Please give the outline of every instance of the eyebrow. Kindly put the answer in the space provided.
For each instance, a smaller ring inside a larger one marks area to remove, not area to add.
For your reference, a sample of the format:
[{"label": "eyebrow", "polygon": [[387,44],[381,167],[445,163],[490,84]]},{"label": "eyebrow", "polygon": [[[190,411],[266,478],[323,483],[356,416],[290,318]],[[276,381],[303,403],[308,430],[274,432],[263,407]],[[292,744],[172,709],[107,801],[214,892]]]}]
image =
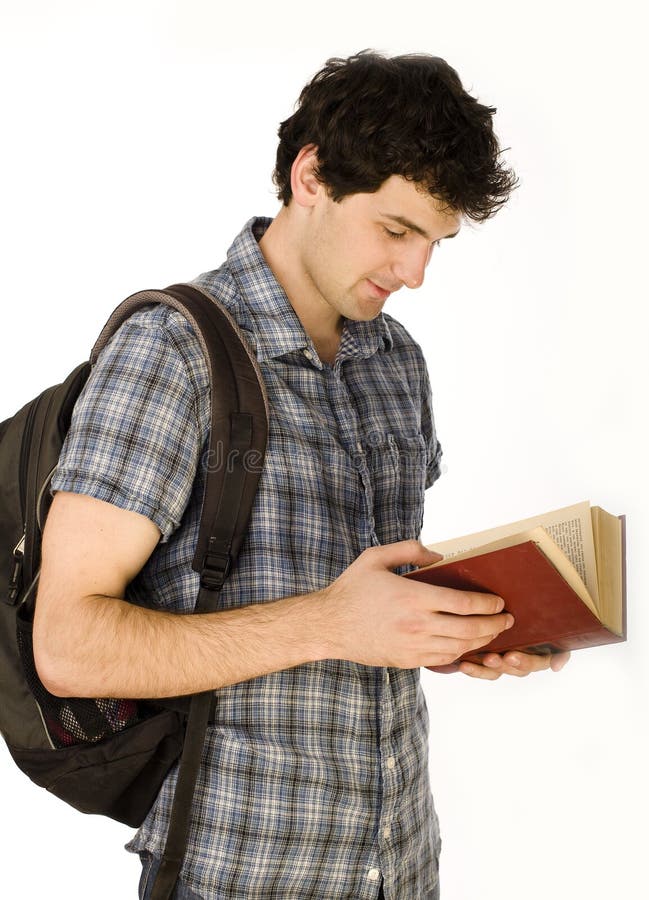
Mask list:
[{"label": "eyebrow", "polygon": [[[381,215],[424,237],[426,240],[431,241],[429,234],[422,228],[405,217],[398,215],[393,215],[388,213],[380,212]],[[455,237],[459,234],[460,228],[455,232],[445,236],[441,239],[451,239]]]}]

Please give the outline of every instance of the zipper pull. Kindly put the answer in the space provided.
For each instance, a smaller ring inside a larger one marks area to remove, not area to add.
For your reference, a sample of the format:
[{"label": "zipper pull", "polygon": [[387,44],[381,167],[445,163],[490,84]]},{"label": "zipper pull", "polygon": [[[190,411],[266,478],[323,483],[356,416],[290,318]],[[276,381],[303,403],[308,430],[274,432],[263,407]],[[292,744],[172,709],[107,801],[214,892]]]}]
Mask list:
[{"label": "zipper pull", "polygon": [[19,589],[18,580],[21,572],[24,555],[26,533],[24,533],[13,551],[14,564],[12,573],[9,584],[8,597],[8,602],[14,604],[17,598]]}]

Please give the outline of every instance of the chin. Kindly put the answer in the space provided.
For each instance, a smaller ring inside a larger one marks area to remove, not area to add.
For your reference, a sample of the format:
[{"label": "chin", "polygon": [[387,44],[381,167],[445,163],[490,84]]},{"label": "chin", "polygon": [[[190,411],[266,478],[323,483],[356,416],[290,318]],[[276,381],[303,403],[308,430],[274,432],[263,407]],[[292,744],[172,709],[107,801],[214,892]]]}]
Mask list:
[{"label": "chin", "polygon": [[362,311],[358,310],[350,314],[346,315],[346,318],[353,321],[371,321],[377,318],[382,312],[382,305],[378,305],[375,309],[370,309]]}]

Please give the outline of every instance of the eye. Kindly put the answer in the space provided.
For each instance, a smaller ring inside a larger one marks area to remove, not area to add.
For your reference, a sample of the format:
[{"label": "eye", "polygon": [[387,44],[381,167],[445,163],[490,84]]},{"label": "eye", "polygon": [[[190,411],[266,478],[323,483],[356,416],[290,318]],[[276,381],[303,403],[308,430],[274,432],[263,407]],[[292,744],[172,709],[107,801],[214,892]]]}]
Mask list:
[{"label": "eye", "polygon": [[398,233],[391,230],[384,226],[383,225],[385,233],[391,238],[397,240],[402,239],[407,233],[406,231]]}]

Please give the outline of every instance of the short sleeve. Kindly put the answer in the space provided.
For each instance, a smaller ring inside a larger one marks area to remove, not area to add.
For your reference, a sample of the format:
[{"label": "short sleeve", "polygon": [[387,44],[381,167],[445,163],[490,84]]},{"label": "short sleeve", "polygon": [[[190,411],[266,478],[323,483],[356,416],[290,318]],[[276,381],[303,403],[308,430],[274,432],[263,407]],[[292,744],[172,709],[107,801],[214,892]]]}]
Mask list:
[{"label": "short sleeve", "polygon": [[166,542],[178,526],[188,503],[207,435],[204,398],[209,386],[207,368],[197,339],[181,314],[161,306],[153,306],[137,312],[122,325],[102,351],[75,406],[71,423],[51,485],[51,491],[62,490],[85,494],[146,516],[154,522],[161,532],[161,542]]}]

